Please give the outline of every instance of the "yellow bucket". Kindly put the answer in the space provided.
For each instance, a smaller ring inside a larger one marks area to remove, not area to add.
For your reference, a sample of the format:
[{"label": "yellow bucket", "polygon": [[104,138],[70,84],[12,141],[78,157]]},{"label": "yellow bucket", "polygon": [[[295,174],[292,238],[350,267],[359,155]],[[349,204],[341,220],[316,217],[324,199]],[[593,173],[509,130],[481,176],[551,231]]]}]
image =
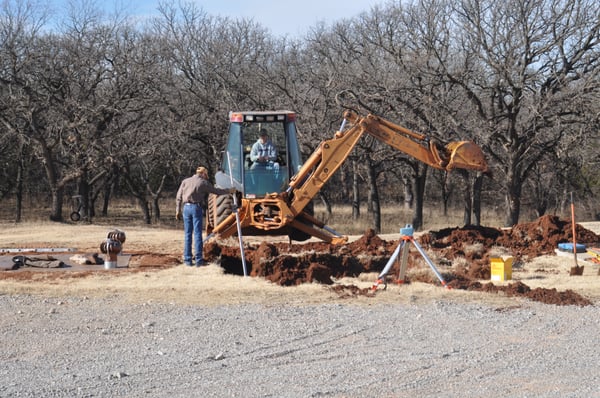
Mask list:
[{"label": "yellow bucket", "polygon": [[500,257],[490,258],[491,274],[491,281],[503,281],[512,279],[512,263],[513,259],[511,256],[502,258]]}]

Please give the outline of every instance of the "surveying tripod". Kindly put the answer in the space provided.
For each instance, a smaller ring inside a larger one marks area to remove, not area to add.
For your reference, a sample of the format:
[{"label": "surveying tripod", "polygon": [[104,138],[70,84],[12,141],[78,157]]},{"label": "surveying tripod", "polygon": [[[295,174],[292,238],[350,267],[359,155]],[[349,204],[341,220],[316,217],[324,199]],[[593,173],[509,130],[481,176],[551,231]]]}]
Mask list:
[{"label": "surveying tripod", "polygon": [[387,285],[385,278],[389,272],[399,255],[401,255],[400,271],[399,272],[398,283],[403,283],[405,276],[408,261],[409,247],[411,243],[417,248],[422,257],[432,270],[440,281],[443,286],[449,289],[449,287],[433,263],[428,257],[422,248],[413,237],[414,230],[411,224],[407,224],[405,227],[400,229],[400,242],[391,257],[382,271],[378,276],[376,281],[372,288],[372,291],[378,289],[379,285],[383,284],[385,289]]}]

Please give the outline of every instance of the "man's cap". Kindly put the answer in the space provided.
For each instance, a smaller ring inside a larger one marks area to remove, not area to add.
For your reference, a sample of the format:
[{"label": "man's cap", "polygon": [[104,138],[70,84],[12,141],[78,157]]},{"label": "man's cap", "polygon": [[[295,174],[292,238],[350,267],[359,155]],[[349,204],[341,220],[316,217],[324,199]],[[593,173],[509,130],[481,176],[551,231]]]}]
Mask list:
[{"label": "man's cap", "polygon": [[264,129],[261,129],[259,132],[259,136],[268,136],[268,132]]},{"label": "man's cap", "polygon": [[196,174],[200,175],[201,174],[208,173],[208,171],[205,167],[201,166],[199,166],[196,170]]}]

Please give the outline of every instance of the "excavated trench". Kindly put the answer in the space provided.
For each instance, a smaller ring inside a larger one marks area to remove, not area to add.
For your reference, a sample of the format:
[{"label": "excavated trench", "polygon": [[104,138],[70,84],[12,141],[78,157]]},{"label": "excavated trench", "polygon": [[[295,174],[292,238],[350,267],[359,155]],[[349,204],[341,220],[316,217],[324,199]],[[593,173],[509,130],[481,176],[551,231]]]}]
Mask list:
[{"label": "excavated trench", "polygon": [[[535,301],[559,305],[590,305],[591,301],[570,290],[560,292],[555,289],[538,288],[532,289],[520,281],[501,286],[480,281],[490,279],[490,258],[492,249],[502,248],[518,262],[525,262],[541,255],[552,254],[559,243],[572,241],[572,227],[569,221],[562,220],[555,216],[544,216],[533,222],[519,224],[508,230],[485,227],[468,226],[460,228],[448,228],[423,234],[418,239],[419,244],[437,258],[436,265],[450,288],[494,293],[501,292],[509,296],[522,296]],[[345,277],[357,277],[360,273],[381,272],[398,244],[398,241],[385,241],[369,229],[361,238],[353,242],[341,245],[331,245],[324,242],[297,244],[263,242],[257,246],[245,247],[246,267],[250,276],[263,278],[283,286],[291,286],[309,282],[316,282],[332,286],[335,291],[353,295],[373,295],[372,289],[359,289],[354,286],[335,285],[333,280]],[[212,242],[205,245],[205,258],[209,261],[218,261],[227,273],[243,275],[239,247],[225,246]],[[440,283],[433,273],[411,272],[410,269],[427,268],[426,264],[416,251],[410,250],[406,283],[415,282]],[[600,236],[578,225],[576,225],[577,242],[595,243],[600,241]],[[388,275],[399,275],[396,263]]]}]

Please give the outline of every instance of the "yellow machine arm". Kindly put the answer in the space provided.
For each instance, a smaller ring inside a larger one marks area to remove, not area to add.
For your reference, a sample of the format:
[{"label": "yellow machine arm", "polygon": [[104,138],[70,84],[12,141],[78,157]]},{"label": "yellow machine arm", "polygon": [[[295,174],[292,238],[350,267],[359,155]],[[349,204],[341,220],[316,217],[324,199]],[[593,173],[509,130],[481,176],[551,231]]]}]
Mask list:
[{"label": "yellow machine arm", "polygon": [[[476,170],[487,173],[488,167],[481,149],[471,141],[452,142],[444,147],[440,147],[426,137],[379,117],[370,114],[362,118],[352,111],[345,111],[344,120],[352,125],[347,130],[336,132],[333,139],[323,141],[298,172],[291,180],[285,192],[269,194],[264,198],[254,199],[242,198],[239,212],[242,228],[252,228],[275,233],[285,227],[292,227],[330,243],[342,243],[347,239],[326,228],[323,223],[304,211],[309,202],[315,197],[325,184],[346,160],[362,135],[366,133],[404,153],[434,168],[448,171],[457,168]],[[229,237],[236,233],[236,221],[233,214],[216,226],[213,232],[221,237]]]},{"label": "yellow machine arm", "polygon": [[377,116],[370,114],[364,117],[360,117],[354,112],[346,111],[343,118],[352,124],[348,130],[336,133],[333,139],[322,142],[319,147],[304,164],[300,171],[291,179],[290,186],[293,192],[293,198],[289,208],[296,214],[300,213],[347,158],[363,134],[367,133],[381,141],[410,156],[436,169],[449,170],[456,168],[468,169],[488,172],[488,167],[481,149],[474,143],[470,141],[453,142],[444,147],[439,148],[434,142],[419,134]]}]

